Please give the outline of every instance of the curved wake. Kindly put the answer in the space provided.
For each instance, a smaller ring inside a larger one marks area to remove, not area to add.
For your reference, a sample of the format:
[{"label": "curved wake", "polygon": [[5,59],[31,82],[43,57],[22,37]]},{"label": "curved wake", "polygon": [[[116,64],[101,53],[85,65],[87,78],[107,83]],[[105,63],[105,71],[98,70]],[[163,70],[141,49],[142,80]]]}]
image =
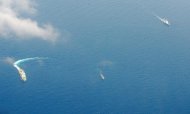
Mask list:
[{"label": "curved wake", "polygon": [[28,61],[35,60],[39,60],[46,59],[48,58],[40,57],[32,57],[34,58],[29,58],[18,60],[17,61],[13,63],[13,66],[17,69],[20,76],[21,80],[26,81],[27,80],[25,71],[19,66],[21,64]]}]

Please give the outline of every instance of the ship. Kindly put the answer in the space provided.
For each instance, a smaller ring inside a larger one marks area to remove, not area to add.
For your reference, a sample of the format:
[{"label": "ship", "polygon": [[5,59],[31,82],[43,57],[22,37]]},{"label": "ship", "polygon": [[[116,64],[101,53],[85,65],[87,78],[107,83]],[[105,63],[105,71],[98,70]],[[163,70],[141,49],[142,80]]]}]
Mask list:
[{"label": "ship", "polygon": [[156,15],[157,18],[164,24],[168,26],[172,25],[171,24],[167,18],[162,18]]},{"label": "ship", "polygon": [[22,80],[25,82],[27,80],[26,75],[26,74],[23,69],[19,67],[16,65],[13,66],[17,69],[21,79]]}]

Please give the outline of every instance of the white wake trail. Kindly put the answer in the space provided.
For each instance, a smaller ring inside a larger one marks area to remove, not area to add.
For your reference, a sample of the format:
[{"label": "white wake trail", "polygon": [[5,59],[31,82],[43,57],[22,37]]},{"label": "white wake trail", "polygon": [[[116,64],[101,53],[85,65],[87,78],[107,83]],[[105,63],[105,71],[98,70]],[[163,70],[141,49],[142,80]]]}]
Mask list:
[{"label": "white wake trail", "polygon": [[154,13],[151,14],[154,16],[161,21],[162,21],[162,18],[161,17]]},{"label": "white wake trail", "polygon": [[13,63],[13,66],[17,69],[20,76],[21,80],[26,81],[27,79],[26,74],[24,70],[25,69],[22,69],[19,65],[25,62],[33,60],[37,60],[48,59],[45,57],[34,57],[32,58],[28,58],[17,60],[17,61]]}]

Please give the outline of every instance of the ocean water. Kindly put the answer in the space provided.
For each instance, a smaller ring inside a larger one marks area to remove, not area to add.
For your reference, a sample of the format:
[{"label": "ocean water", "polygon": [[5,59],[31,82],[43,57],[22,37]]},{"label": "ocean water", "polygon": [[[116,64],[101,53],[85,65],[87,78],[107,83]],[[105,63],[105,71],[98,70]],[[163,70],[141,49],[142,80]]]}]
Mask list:
[{"label": "ocean water", "polygon": [[[190,114],[190,46],[190,35],[189,31],[190,25],[190,15],[188,15],[190,8],[190,2],[183,0],[160,0],[156,1],[128,0],[58,0],[54,1],[50,0],[38,0],[37,3],[38,14],[32,18],[41,23],[51,23],[58,29],[61,35],[58,43],[54,44],[36,39],[30,40],[0,39],[0,58],[9,56],[18,59],[37,56],[50,58],[40,63],[36,61],[28,62],[22,66],[25,70],[28,78],[27,82],[23,83],[20,79],[16,69],[13,66],[0,62],[0,114],[81,114]],[[164,25],[151,14],[154,13],[162,17],[166,17],[171,21],[172,25],[168,27]],[[103,67],[99,67],[102,61],[110,61],[113,65],[107,65]],[[105,76],[105,80],[101,80],[98,68],[101,68]]]}]

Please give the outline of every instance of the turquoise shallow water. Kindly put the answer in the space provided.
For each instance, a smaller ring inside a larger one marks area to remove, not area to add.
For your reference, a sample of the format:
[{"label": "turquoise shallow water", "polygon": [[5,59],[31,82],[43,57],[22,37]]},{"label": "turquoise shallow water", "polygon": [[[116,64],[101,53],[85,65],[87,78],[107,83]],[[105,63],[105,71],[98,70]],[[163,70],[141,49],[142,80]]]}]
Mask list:
[{"label": "turquoise shallow water", "polygon": [[[58,29],[61,34],[60,40],[55,45],[50,43],[35,39],[23,41],[4,39],[0,39],[0,58],[11,56],[19,59],[38,56],[50,58],[41,63],[35,62],[29,62],[23,65],[28,77],[28,81],[24,84],[19,80],[19,76],[15,68],[2,62],[0,64],[0,113],[21,114],[30,114],[39,113],[50,114],[54,113],[67,114],[97,114],[145,114],[149,113],[154,114],[186,114],[190,113],[189,107],[190,103],[189,97],[190,93],[190,55],[189,34],[190,16],[188,14],[190,2],[184,0],[180,1],[178,0],[174,1],[170,0],[166,1],[162,0],[156,1],[146,1],[98,0],[95,1],[91,0],[59,0],[55,1],[47,0],[46,1],[38,0],[38,14],[33,18],[41,23],[50,22]],[[171,21],[172,25],[168,28],[158,21],[155,17],[150,14],[155,11],[158,15],[168,17]],[[105,80],[101,80],[98,73],[99,63],[105,60],[113,61],[113,65],[102,68],[105,76]]]}]

